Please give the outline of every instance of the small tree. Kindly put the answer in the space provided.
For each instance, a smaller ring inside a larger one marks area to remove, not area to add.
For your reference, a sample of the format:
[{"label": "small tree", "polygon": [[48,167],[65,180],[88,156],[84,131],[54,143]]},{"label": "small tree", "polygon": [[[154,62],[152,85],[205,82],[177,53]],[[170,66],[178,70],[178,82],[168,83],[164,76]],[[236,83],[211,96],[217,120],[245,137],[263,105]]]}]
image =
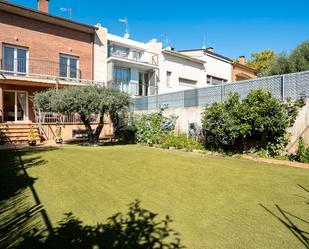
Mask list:
[{"label": "small tree", "polygon": [[273,61],[267,73],[267,75],[274,75],[290,73],[304,71],[309,70],[309,40],[307,40],[302,43],[295,48],[288,54],[284,52],[280,53],[277,58]]},{"label": "small tree", "polygon": [[276,53],[272,50],[266,49],[261,52],[256,52],[251,54],[250,58],[247,60],[246,65],[258,70],[261,76],[265,75],[267,71],[273,62],[276,58]]},{"label": "small tree", "polygon": [[[255,148],[256,149],[266,149],[271,154],[275,154],[281,150],[285,144],[287,137],[287,128],[293,125],[299,110],[303,105],[304,101],[296,101],[292,102],[291,100],[283,101],[272,96],[270,92],[262,89],[257,90],[252,90],[246,98],[241,101],[238,94],[230,94],[226,101],[219,103],[215,103],[207,107],[202,115],[202,124],[206,139],[206,145],[209,147],[213,146],[217,149],[233,151]],[[209,137],[213,138],[214,143],[209,143]]]},{"label": "small tree", "polygon": [[[33,99],[34,107],[41,111],[54,112],[60,113],[65,115],[78,113],[87,131],[89,143],[93,144],[98,142],[100,134],[104,126],[104,115],[115,115],[120,112],[126,111],[130,103],[130,96],[116,89],[108,88],[96,85],[89,85],[91,86],[77,87],[72,87],[61,89],[52,89],[45,92],[36,93]],[[91,117],[94,113],[98,115],[98,126],[92,131],[91,124]]]}]

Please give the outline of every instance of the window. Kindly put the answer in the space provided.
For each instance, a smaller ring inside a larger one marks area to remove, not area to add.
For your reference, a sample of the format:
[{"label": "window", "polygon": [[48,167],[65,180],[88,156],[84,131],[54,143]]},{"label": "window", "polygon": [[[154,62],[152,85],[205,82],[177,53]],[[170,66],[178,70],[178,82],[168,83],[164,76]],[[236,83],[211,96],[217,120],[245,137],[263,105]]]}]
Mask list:
[{"label": "window", "polygon": [[227,83],[227,80],[225,79],[221,79],[223,78],[216,77],[209,75],[207,75],[207,84],[218,85]]},{"label": "window", "polygon": [[172,72],[168,71],[166,73],[166,87],[171,87],[171,78]]},{"label": "window", "polygon": [[69,56],[65,55],[60,55],[60,77],[67,78],[79,78],[78,62],[78,58],[76,57]]},{"label": "window", "polygon": [[194,85],[198,82],[197,81],[189,79],[183,78],[179,78],[179,84],[185,84]]},{"label": "window", "polygon": [[27,69],[27,56],[28,50],[24,48],[17,47],[6,45],[4,46],[3,47],[3,70],[5,71],[17,73],[22,74],[26,74],[28,70]]},{"label": "window", "polygon": [[119,67],[115,67],[114,70],[114,80],[113,82],[114,86],[122,91],[129,93],[130,72],[130,69],[128,68]]},{"label": "window", "polygon": [[130,49],[125,47],[117,46],[113,44],[112,43],[109,47],[109,56],[113,56],[118,57],[128,58],[129,56]]}]

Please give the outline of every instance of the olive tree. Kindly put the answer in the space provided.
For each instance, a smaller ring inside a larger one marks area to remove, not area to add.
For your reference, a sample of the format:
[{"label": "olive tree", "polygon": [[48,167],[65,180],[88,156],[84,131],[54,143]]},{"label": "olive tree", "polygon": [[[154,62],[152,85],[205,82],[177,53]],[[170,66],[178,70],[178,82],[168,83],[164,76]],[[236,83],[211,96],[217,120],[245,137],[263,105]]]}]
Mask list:
[{"label": "olive tree", "polygon": [[[130,96],[116,89],[103,87],[96,85],[88,85],[90,86],[77,87],[77,86],[60,89],[51,89],[44,92],[37,93],[34,95],[33,102],[35,108],[41,111],[48,112],[57,112],[65,115],[78,113],[87,131],[88,135],[89,143],[93,144],[98,142],[100,134],[104,126],[104,115],[111,115],[114,117],[118,113],[126,111],[130,104]],[[94,113],[98,115],[98,126],[92,131],[91,124],[91,117]]]}]

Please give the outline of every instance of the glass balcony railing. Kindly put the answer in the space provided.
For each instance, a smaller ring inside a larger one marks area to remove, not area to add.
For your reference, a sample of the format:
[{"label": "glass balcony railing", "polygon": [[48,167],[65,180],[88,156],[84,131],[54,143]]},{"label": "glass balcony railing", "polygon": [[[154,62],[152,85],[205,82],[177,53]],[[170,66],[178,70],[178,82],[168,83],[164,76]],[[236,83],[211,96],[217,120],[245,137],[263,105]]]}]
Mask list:
[{"label": "glass balcony railing", "polygon": [[107,87],[110,87],[118,89],[133,96],[144,96],[155,95],[156,93],[156,87],[154,86],[144,85],[136,83],[130,82],[129,83],[121,82],[110,81],[107,83]]},{"label": "glass balcony railing", "polygon": [[109,44],[108,47],[108,57],[112,57],[121,58],[132,61],[149,64],[151,65],[158,66],[158,54],[153,53],[151,52],[140,50],[124,47],[119,46],[114,44]]}]

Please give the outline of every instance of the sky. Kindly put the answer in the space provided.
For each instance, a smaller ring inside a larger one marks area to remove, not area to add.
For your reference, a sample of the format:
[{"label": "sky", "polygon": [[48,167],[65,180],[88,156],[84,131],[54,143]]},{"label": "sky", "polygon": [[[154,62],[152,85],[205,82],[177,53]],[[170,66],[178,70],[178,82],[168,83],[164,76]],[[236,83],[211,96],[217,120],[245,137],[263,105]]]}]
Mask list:
[{"label": "sky", "polygon": [[[125,27],[119,22],[119,18],[128,17],[130,38],[143,42],[155,38],[162,42],[168,40],[169,45],[177,50],[207,47],[212,46],[218,53],[234,59],[241,55],[249,57],[251,53],[268,49],[272,49],[278,52],[284,51],[288,52],[302,42],[309,39],[309,0],[283,0],[279,1],[273,0],[211,0],[170,1],[166,0],[147,1],[139,0],[124,1],[86,0],[50,0],[50,13],[68,18],[68,13],[59,9],[64,8],[72,8],[72,20],[94,25],[98,23],[107,28],[110,33],[123,36]],[[32,8],[37,8],[37,0],[11,0],[11,2],[23,5]]]}]

